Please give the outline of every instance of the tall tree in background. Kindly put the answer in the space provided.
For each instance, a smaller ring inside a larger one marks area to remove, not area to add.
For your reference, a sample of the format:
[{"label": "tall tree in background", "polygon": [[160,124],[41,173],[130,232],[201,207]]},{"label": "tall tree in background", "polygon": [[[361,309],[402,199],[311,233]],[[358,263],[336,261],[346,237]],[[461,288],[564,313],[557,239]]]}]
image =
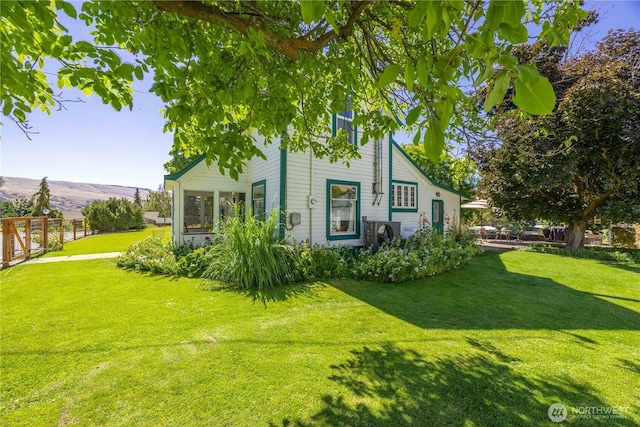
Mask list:
[{"label": "tall tree in background", "polygon": [[615,222],[640,221],[640,33],[632,30],[627,32],[611,32],[600,42],[595,51],[561,62],[562,52],[539,44],[523,50],[522,54],[545,63],[540,69],[548,75],[554,86],[559,103],[552,115],[534,118],[512,111],[503,112],[497,122],[498,135],[503,144],[484,153],[478,160],[482,175],[480,190],[491,199],[494,205],[516,220],[543,219],[568,225],[567,248],[573,249],[584,246],[584,232],[595,216],[605,224]]},{"label": "tall tree in background", "polygon": [[144,212],[158,212],[159,217],[167,218],[171,217],[171,193],[167,191],[160,187],[158,191],[154,191],[150,190],[144,203],[143,208]]},{"label": "tall tree in background", "polygon": [[[361,144],[400,129],[396,116],[404,119],[404,130],[426,146],[428,157],[438,160],[448,131],[455,138],[455,127],[462,127],[467,95],[457,87],[461,78],[479,84],[492,80],[497,65],[510,71],[500,81],[514,82],[516,106],[532,114],[550,114],[556,101],[550,84],[533,66],[520,64],[510,51],[513,45],[529,42],[529,27],[536,27],[536,38],[546,40],[552,45],[566,42],[570,31],[585,14],[573,0],[490,1],[480,0],[411,1],[179,1],[154,0],[121,2],[87,1],[81,5],[61,0],[44,1],[4,1],[0,3],[0,63],[4,64],[0,95],[3,115],[27,129],[27,117],[33,108],[49,111],[62,103],[44,71],[46,60],[53,57],[59,65],[56,87],[76,87],[88,94],[95,93],[117,110],[132,105],[132,80],[153,71],[154,85],[149,89],[165,102],[166,131],[174,132],[174,148],[189,158],[195,153],[206,154],[208,162],[216,161],[220,169],[236,179],[247,159],[262,155],[262,145],[277,142],[297,152],[312,147],[315,156],[347,162],[359,153],[342,132],[326,138],[333,114],[343,110],[350,96],[355,114],[354,124],[364,129]],[[60,21],[59,14],[86,24],[94,36],[93,42],[74,40]],[[491,99],[502,97],[497,89]]]},{"label": "tall tree in background", "polygon": [[39,185],[39,189],[33,196],[34,204],[33,202],[34,208],[33,212],[34,216],[43,216],[45,215],[44,211],[46,210],[48,214],[51,209],[51,204],[50,197],[51,199],[50,189],[47,181],[47,177],[44,177]]},{"label": "tall tree in background", "polygon": [[139,188],[136,188],[134,196],[134,203],[139,206],[142,207],[142,201],[140,197],[140,193]]}]

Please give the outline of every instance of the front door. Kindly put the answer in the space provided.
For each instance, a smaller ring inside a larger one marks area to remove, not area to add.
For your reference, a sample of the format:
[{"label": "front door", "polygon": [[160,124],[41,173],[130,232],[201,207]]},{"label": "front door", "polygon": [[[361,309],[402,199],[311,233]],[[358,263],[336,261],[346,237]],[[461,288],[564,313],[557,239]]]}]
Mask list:
[{"label": "front door", "polygon": [[440,234],[443,234],[444,228],[444,211],[443,207],[444,203],[442,200],[432,200],[432,226],[435,231]]}]

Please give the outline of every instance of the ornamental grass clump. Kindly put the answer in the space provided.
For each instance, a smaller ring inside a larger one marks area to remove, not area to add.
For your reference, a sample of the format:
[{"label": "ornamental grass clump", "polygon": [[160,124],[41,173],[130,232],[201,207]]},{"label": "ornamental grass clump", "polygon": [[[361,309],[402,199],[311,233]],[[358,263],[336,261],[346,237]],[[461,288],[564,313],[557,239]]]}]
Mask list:
[{"label": "ornamental grass clump", "polygon": [[261,290],[278,285],[294,283],[296,279],[291,266],[292,247],[279,240],[277,236],[279,220],[279,213],[275,211],[263,221],[248,214],[244,220],[240,209],[234,208],[235,215],[220,223],[220,232],[215,244],[211,246],[208,254],[210,261],[202,276],[204,279],[224,282],[237,286],[242,289],[256,289]]}]

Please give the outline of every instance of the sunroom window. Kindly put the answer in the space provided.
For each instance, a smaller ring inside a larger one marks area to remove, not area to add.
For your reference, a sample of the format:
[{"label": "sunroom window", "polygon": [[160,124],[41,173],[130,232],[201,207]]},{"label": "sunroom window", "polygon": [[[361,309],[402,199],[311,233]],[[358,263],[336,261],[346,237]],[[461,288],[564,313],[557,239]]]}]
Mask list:
[{"label": "sunroom window", "polygon": [[359,198],[360,188],[359,183],[327,180],[328,190],[328,239],[353,238],[359,238]]},{"label": "sunroom window", "polygon": [[236,192],[231,192],[221,191],[219,194],[219,203],[220,221],[236,216],[236,213],[244,218],[244,209],[246,197],[246,193]]},{"label": "sunroom window", "polygon": [[214,196],[213,192],[185,191],[184,210],[184,224],[185,232],[200,232],[211,231],[213,227],[213,200]]}]

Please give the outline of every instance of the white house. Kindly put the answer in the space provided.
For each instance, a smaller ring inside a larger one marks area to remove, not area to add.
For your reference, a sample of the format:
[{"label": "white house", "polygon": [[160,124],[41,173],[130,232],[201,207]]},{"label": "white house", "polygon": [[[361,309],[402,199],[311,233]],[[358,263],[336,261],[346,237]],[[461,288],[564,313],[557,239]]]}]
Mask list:
[{"label": "white house", "polygon": [[[232,206],[236,202],[250,207],[256,216],[277,208],[285,213],[279,237],[325,245],[376,246],[384,240],[401,235],[406,238],[423,225],[430,225],[439,232],[459,224],[461,200],[464,196],[431,180],[409,157],[390,136],[385,140],[373,142],[357,148],[361,157],[351,161],[350,167],[340,163],[331,163],[326,159],[315,158],[311,152],[290,152],[276,144],[268,145],[264,151],[266,159],[255,158],[248,162],[237,181],[220,173],[217,166],[208,167],[202,156],[181,171],[164,177],[165,189],[173,191],[172,237],[176,244],[191,242],[198,245],[214,230],[219,222],[234,212]],[[350,137],[356,144],[359,136],[357,129],[352,129],[348,117],[338,116],[333,121],[333,133],[338,126],[354,132]]]}]

